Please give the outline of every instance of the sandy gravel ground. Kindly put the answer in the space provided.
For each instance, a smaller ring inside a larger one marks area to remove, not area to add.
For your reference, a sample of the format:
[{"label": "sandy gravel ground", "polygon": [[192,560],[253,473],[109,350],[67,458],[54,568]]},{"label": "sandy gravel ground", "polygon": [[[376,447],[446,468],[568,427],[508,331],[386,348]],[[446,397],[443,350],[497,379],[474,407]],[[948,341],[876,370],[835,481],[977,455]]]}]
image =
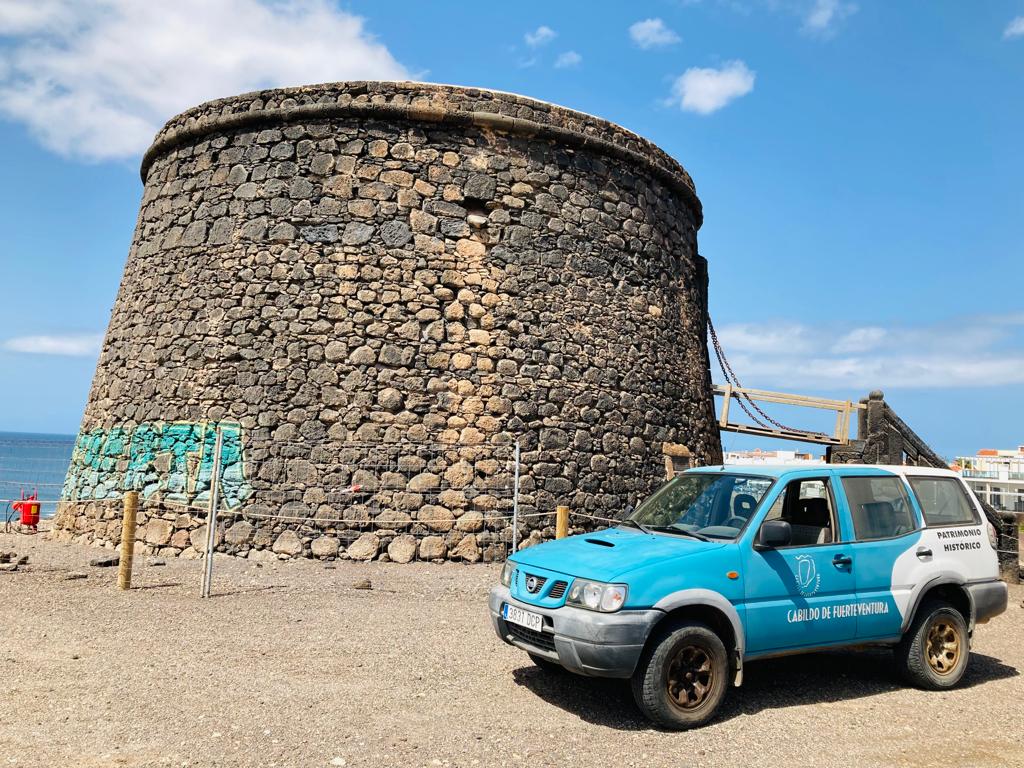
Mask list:
[{"label": "sandy gravel ground", "polygon": [[[137,561],[135,590],[118,592],[115,570],[87,567],[97,549],[53,544],[39,537],[0,536],[0,548],[30,555],[30,565],[0,577],[0,766],[600,766],[604,768],[667,766],[1024,766],[1024,587],[1012,587],[1010,611],[977,631],[973,658],[962,687],[943,694],[902,688],[885,651],[822,654],[750,664],[745,686],[731,691],[718,722],[696,732],[670,733],[651,728],[638,714],[625,684],[540,672],[525,655],[494,638],[486,613],[486,592],[498,575],[498,566],[417,565],[293,562],[260,566],[227,558],[216,562],[215,597],[200,601],[201,562],[171,561],[160,567]],[[355,590],[352,583],[370,577],[373,590]],[[88,578],[67,580],[68,573],[86,573]]]}]

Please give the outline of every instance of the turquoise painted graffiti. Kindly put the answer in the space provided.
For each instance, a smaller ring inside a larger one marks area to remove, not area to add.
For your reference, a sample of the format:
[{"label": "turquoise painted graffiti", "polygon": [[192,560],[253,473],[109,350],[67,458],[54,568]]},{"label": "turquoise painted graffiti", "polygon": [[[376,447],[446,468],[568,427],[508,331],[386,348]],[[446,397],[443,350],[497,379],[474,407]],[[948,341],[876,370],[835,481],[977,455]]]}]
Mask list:
[{"label": "turquoise painted graffiti", "polygon": [[160,497],[172,502],[201,505],[208,504],[213,475],[217,428],[222,434],[220,486],[221,507],[236,508],[252,495],[252,489],[246,478],[240,425],[202,422],[142,423],[134,427],[117,426],[109,429],[100,428],[79,433],[62,493],[62,500],[96,500],[120,497],[126,491],[138,491],[143,498]]}]

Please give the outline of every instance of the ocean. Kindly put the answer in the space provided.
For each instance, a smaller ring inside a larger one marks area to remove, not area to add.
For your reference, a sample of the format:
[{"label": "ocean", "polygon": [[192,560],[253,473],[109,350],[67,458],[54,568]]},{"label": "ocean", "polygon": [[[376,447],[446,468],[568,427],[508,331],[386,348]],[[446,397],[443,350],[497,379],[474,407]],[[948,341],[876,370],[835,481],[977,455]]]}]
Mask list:
[{"label": "ocean", "polygon": [[9,503],[36,491],[42,503],[41,513],[44,518],[54,515],[74,447],[75,436],[69,435],[0,432],[0,525],[13,513]]}]

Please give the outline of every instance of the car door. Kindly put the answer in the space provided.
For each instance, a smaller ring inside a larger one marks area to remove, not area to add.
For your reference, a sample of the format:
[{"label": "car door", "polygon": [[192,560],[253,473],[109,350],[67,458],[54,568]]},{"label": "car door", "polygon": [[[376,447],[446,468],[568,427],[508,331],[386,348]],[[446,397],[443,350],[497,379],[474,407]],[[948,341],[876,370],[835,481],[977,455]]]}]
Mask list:
[{"label": "car door", "polygon": [[[746,649],[749,656],[849,642],[856,638],[857,616],[842,607],[855,600],[856,584],[850,545],[844,540],[846,536],[836,505],[830,474],[790,479],[769,504],[742,548],[744,562]],[[757,530],[766,520],[781,519],[789,523],[794,537],[789,545],[768,549],[756,547]]]},{"label": "car door", "polygon": [[921,536],[919,514],[912,503],[902,478],[892,473],[877,471],[843,475],[839,484],[839,502],[851,519],[854,536],[851,547],[856,566],[855,571],[857,595],[854,609],[858,614],[857,638],[865,641],[897,638],[901,634],[904,613],[908,608],[915,585],[920,582],[928,568],[931,552],[926,555],[920,545]]}]

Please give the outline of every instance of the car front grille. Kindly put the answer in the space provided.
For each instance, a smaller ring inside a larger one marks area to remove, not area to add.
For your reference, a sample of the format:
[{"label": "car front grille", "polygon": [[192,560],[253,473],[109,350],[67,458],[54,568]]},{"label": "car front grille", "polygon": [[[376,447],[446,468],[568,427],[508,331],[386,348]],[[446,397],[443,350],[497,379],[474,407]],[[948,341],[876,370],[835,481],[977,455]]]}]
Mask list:
[{"label": "car front grille", "polygon": [[[547,581],[547,577],[526,573],[523,577],[523,585],[529,594],[535,595],[540,594]],[[531,579],[535,579],[536,582],[535,589],[531,591],[528,585]]]},{"label": "car front grille", "polygon": [[549,651],[555,651],[555,645],[553,636],[545,633],[532,630],[507,621],[506,625],[510,634],[515,638],[523,642],[538,648]]},{"label": "car front grille", "polygon": [[567,582],[563,581],[556,581],[552,587],[552,588],[548,596],[554,599],[561,599],[563,596],[567,587]]}]

